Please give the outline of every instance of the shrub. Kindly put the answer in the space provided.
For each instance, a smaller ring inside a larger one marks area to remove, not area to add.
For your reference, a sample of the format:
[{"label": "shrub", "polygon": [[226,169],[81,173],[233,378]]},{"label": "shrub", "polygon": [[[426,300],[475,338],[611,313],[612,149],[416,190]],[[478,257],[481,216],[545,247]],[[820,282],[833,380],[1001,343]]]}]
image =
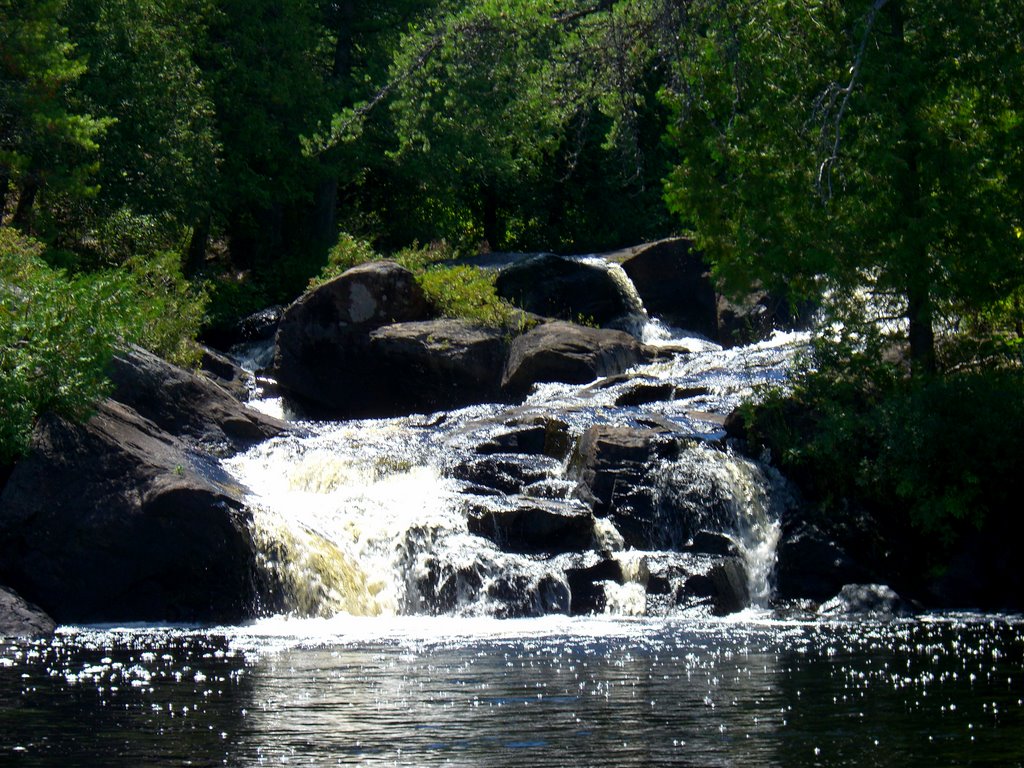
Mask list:
[{"label": "shrub", "polygon": [[206,298],[202,291],[194,289],[182,276],[177,256],[171,252],[131,256],[122,266],[89,274],[71,275],[44,262],[44,245],[9,228],[0,228],[0,464],[11,462],[27,448],[35,420],[41,413],[52,412],[77,420],[85,419],[107,391],[106,369],[116,344],[137,343],[177,364],[195,364],[200,353],[193,340],[202,319]]},{"label": "shrub", "polygon": [[[428,301],[441,316],[468,320],[494,327],[509,327],[515,315],[515,309],[497,295],[495,289],[495,275],[477,267],[451,264],[455,253],[446,243],[436,243],[426,246],[412,245],[393,254],[390,258],[413,272]],[[368,242],[343,233],[329,254],[328,263],[317,277],[310,281],[310,287],[315,287],[358,265],[382,258]]]},{"label": "shrub", "polygon": [[108,386],[104,372],[119,332],[116,320],[116,291],[107,283],[83,278],[73,279],[48,267],[42,259],[43,245],[8,228],[0,228],[0,464],[9,463],[26,450],[37,415],[49,411],[75,419],[85,419]]}]

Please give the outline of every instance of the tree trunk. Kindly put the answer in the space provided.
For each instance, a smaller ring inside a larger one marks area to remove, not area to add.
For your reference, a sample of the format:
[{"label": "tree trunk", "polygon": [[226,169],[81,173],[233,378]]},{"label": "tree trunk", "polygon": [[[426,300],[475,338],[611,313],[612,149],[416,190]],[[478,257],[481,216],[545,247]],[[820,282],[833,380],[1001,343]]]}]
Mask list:
[{"label": "tree trunk", "polygon": [[7,199],[10,189],[10,179],[9,172],[6,170],[0,172],[0,226],[2,226],[7,213]]},{"label": "tree trunk", "polygon": [[31,176],[26,179],[21,188],[17,206],[12,219],[12,223],[17,227],[27,232],[31,230],[32,213],[36,197],[39,190],[39,183]]},{"label": "tree trunk", "polygon": [[[902,266],[905,297],[907,301],[908,336],[912,374],[916,376],[930,376],[936,372],[936,363],[931,265],[928,243],[918,236],[912,236],[913,225],[921,220],[924,214],[920,171],[921,139],[916,124],[916,101],[913,95],[913,83],[900,82],[897,87],[903,130],[899,151],[903,158],[905,170],[898,182],[902,212],[907,222],[907,250],[903,255]],[[907,78],[912,78],[912,74],[905,71],[905,62],[909,59],[906,50],[905,21],[901,0],[894,0],[885,7],[889,16],[896,57],[895,72]]]},{"label": "tree trunk", "polygon": [[495,250],[503,245],[498,220],[498,193],[492,184],[485,184],[481,190],[483,209],[483,236],[491,250]]},{"label": "tree trunk", "polygon": [[310,223],[310,232],[313,243],[317,246],[329,246],[333,244],[337,236],[336,230],[336,215],[338,191],[338,178],[329,178],[321,182],[315,194],[313,210]]},{"label": "tree trunk", "polygon": [[188,276],[195,276],[201,270],[205,263],[210,231],[210,216],[207,214],[196,223],[193,229],[188,248],[185,266],[185,271]]}]

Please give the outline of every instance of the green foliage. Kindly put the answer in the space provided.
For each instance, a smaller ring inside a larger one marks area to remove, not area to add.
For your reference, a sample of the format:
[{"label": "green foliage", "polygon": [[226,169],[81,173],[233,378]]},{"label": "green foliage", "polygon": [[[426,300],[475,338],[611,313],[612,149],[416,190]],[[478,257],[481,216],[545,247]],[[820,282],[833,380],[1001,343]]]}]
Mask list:
[{"label": "green foliage", "polygon": [[85,418],[106,390],[105,368],[118,333],[115,293],[104,281],[71,278],[46,266],[42,258],[43,246],[36,241],[21,236],[9,228],[0,228],[0,464],[9,463],[26,450],[36,417],[43,412],[52,412],[76,419]]},{"label": "green foliage", "polygon": [[182,278],[175,253],[162,253],[130,258],[121,268],[74,276],[47,266],[42,243],[20,235],[11,228],[0,228],[0,437],[0,464],[10,462],[26,449],[36,417],[49,411],[77,420],[86,418],[107,390],[106,368],[116,344],[137,343],[178,364],[195,364],[199,352],[193,341],[202,319],[205,297]]},{"label": "green foliage", "polygon": [[73,86],[85,71],[85,62],[75,54],[75,46],[61,20],[65,0],[1,0],[0,5],[0,172],[0,210],[4,209],[10,182],[18,192],[18,206],[14,214],[19,225],[32,226],[37,197],[49,194],[58,200],[63,196],[79,199],[96,192],[90,178],[96,169],[96,149],[109,121],[92,116],[76,102]]},{"label": "green foliage", "polygon": [[749,433],[755,443],[768,448],[781,469],[796,480],[834,524],[853,506],[870,510],[882,531],[914,530],[920,558],[926,567],[938,566],[964,534],[1004,517],[1016,504],[1024,454],[1024,370],[969,371],[921,381],[893,375],[893,369],[871,354],[858,354],[840,363],[824,344],[811,369],[799,376],[791,392],[772,392],[747,409]]},{"label": "green foliage", "polygon": [[1013,294],[1024,282],[1024,240],[1017,237],[1024,166],[1019,84],[1024,76],[1024,12],[1020,3],[940,0],[895,0],[873,7],[861,2],[748,3],[739,1],[708,5],[667,97],[679,115],[671,139],[681,161],[667,183],[668,204],[695,229],[718,274],[741,290],[757,279],[770,288],[785,286],[792,295],[819,296],[825,287],[846,296],[863,287],[875,294],[875,303],[904,316],[913,361],[925,373],[935,367],[933,334]]},{"label": "green foliage", "polygon": [[[513,322],[516,309],[495,294],[496,274],[473,266],[450,263],[456,254],[443,242],[424,247],[414,245],[400,250],[388,257],[413,272],[428,301],[441,316],[469,320],[493,327],[509,327]],[[329,254],[328,263],[317,277],[310,281],[310,287],[314,287],[340,275],[352,267],[383,258],[366,242],[343,232]]]},{"label": "green foliage", "polygon": [[510,327],[515,315],[514,308],[495,294],[496,274],[476,267],[464,265],[448,266],[439,265],[430,268],[418,275],[418,280],[429,302],[445,317],[468,319],[492,327]]}]

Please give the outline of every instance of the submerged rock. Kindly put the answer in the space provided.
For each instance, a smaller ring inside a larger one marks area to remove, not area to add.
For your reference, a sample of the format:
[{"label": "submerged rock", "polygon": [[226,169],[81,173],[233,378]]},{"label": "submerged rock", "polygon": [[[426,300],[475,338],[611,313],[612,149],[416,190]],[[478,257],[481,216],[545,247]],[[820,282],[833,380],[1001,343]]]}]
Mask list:
[{"label": "submerged rock", "polygon": [[621,373],[641,361],[643,354],[642,346],[632,337],[621,331],[585,327],[561,321],[554,321],[542,325],[517,338],[512,342],[505,368],[502,383],[503,391],[514,397],[525,395],[535,383],[558,382],[574,384],[587,383],[599,377]]},{"label": "submerged rock", "polygon": [[17,464],[0,497],[0,579],[62,623],[137,621],[235,622],[255,615],[263,593],[247,511],[242,502],[243,489],[234,484],[214,460],[199,453],[122,404],[107,400],[87,425],[76,425],[54,416],[44,416],[37,425],[29,454]]},{"label": "submerged rock", "polygon": [[825,616],[851,616],[877,618],[887,618],[904,617],[913,615],[918,612],[913,604],[905,600],[887,585],[877,584],[848,584],[843,586],[839,593],[821,605],[818,613]]},{"label": "submerged rock", "polygon": [[7,637],[36,637],[52,634],[56,628],[56,622],[40,608],[26,601],[14,591],[0,585],[0,638]]}]

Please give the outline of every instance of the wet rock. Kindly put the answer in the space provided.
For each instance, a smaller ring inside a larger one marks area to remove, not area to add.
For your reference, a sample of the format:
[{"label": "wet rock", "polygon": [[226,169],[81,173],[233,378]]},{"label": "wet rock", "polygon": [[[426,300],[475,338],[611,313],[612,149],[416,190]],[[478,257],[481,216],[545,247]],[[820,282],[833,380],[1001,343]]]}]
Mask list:
[{"label": "wet rock", "polygon": [[416,582],[415,600],[409,607],[413,613],[424,613],[435,615],[455,612],[460,606],[471,605],[476,602],[483,587],[483,579],[478,564],[456,564],[432,556],[419,567]]},{"label": "wet rock", "polygon": [[586,429],[569,463],[568,478],[578,481],[577,496],[592,506],[595,516],[612,518],[626,545],[642,549],[660,549],[654,543],[660,536],[657,511],[658,503],[651,482],[651,476],[655,463],[678,456],[679,448],[677,441],[660,431],[608,425],[596,425]]},{"label": "wet rock", "polygon": [[253,377],[227,357],[208,347],[202,347],[202,352],[200,360],[200,374],[210,380],[230,394],[237,400],[243,403],[249,401],[250,387],[253,383]]},{"label": "wet rock", "polygon": [[0,585],[0,638],[7,637],[35,637],[51,635],[56,628],[56,622],[41,609],[24,600],[16,592]]},{"label": "wet rock", "polygon": [[388,324],[431,319],[431,310],[412,273],[394,262],[380,261],[358,266],[305,294],[284,311],[276,336],[274,370],[279,385],[288,393],[334,416],[363,415],[377,401],[376,394],[368,389],[359,372],[365,367],[371,331]]},{"label": "wet rock", "polygon": [[507,346],[503,332],[460,320],[443,319],[391,324],[370,332],[366,357],[351,369],[348,375],[361,381],[365,391],[361,397],[373,415],[402,415],[415,412],[430,412],[497,400],[501,397],[501,376]]},{"label": "wet rock", "polygon": [[108,370],[113,386],[112,399],[127,406],[161,429],[186,441],[198,449],[221,456],[228,455],[290,430],[287,424],[246,407],[224,389],[213,382],[169,363],[139,347],[132,346],[116,353]]},{"label": "wet rock", "polygon": [[526,486],[548,479],[557,467],[556,461],[540,456],[524,456],[512,454],[492,454],[468,459],[454,466],[451,471],[451,477],[508,494],[521,493]]},{"label": "wet rock", "polygon": [[713,598],[719,593],[714,580],[710,575],[704,574],[694,574],[685,581],[681,597],[698,598]]},{"label": "wet rock", "polygon": [[672,400],[676,389],[675,385],[668,383],[660,384],[642,384],[634,387],[618,396],[615,401],[615,405],[619,407],[628,407]]},{"label": "wet rock", "polygon": [[629,314],[633,308],[623,289],[603,265],[562,257],[552,254],[539,254],[530,258],[507,265],[497,275],[495,286],[498,295],[524,310],[541,316],[569,320],[584,318],[598,325],[605,325]]},{"label": "wet rock", "polygon": [[581,504],[571,504],[527,497],[519,497],[505,503],[493,505],[479,505],[471,509],[468,518],[468,530],[492,541],[504,551],[519,553],[543,553],[552,554],[584,551],[594,545],[593,518],[588,508]]},{"label": "wet rock", "polygon": [[527,618],[569,612],[570,597],[567,585],[551,576],[543,576],[539,580],[525,573],[502,573],[488,584],[485,591],[493,606],[494,615],[498,618]]},{"label": "wet rock", "polygon": [[911,616],[918,612],[913,604],[905,600],[887,585],[875,584],[848,584],[843,586],[839,593],[821,605],[818,614],[826,616],[851,616],[877,618],[890,618]]},{"label": "wet rock", "polygon": [[714,612],[718,615],[726,615],[742,610],[750,605],[750,597],[747,572],[741,561],[736,558],[730,558],[715,566],[707,574],[714,586]]},{"label": "wet rock", "polygon": [[864,582],[870,579],[869,571],[848,555],[844,549],[813,526],[804,525],[791,532],[786,531],[777,548],[777,561],[775,575],[777,596],[781,599],[809,599],[821,602],[833,596],[846,584]]},{"label": "wet rock", "polygon": [[517,338],[512,342],[502,381],[503,390],[511,396],[517,397],[526,394],[533,385],[541,382],[586,383],[599,377],[621,373],[641,360],[642,346],[632,337],[621,331],[591,328],[560,321],[554,321],[540,326]]},{"label": "wet rock", "polygon": [[564,458],[568,453],[571,446],[567,423],[558,419],[541,417],[533,420],[527,425],[502,433],[497,434],[476,447],[476,452],[483,454],[506,453],[517,453],[535,455],[544,455],[554,458]]},{"label": "wet rock", "polygon": [[215,460],[202,455],[121,404],[107,400],[89,422],[81,427],[54,416],[44,416],[37,425],[29,453],[15,468],[0,497],[0,579],[62,623],[140,621],[236,622],[253,616],[265,594],[242,490],[222,471]]},{"label": "wet rock", "polygon": [[610,582],[623,585],[623,576],[620,564],[612,559],[604,559],[591,566],[567,569],[565,573],[571,594],[570,613],[574,615],[596,614],[603,613],[606,606],[605,583]]},{"label": "wet rock", "polygon": [[739,554],[735,542],[727,535],[720,533],[708,531],[698,531],[687,545],[686,549],[691,552],[725,557],[733,557]]},{"label": "wet rock", "polygon": [[718,338],[718,328],[716,295],[709,271],[702,255],[688,238],[673,238],[632,248],[619,257],[623,269],[632,281],[648,312],[670,324],[712,338]]},{"label": "wet rock", "polygon": [[203,342],[221,351],[227,351],[236,345],[271,340],[275,335],[281,318],[284,312],[284,306],[272,306],[253,313],[231,324],[224,324],[205,330],[202,335]]}]

